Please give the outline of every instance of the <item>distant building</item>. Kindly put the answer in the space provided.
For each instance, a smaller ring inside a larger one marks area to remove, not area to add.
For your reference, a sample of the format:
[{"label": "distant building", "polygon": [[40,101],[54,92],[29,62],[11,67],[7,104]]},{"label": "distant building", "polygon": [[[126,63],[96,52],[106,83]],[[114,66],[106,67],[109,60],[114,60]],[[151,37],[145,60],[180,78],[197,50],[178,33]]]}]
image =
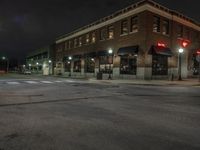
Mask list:
[{"label": "distant building", "polygon": [[113,78],[122,78],[131,79],[135,78],[142,79],[155,79],[168,78],[173,75],[176,77],[178,76],[178,50],[181,46],[180,42],[186,41],[190,43],[188,47],[184,48],[184,51],[181,57],[181,66],[182,70],[181,73],[184,78],[191,76],[195,76],[197,73],[197,61],[194,59],[196,50],[200,48],[200,24],[197,22],[177,12],[160,5],[150,0],[143,0],[113,14],[61,37],[56,40],[55,53],[55,59],[56,63],[55,70],[55,74],[59,74],[77,76],[95,77],[99,71],[103,73],[103,78],[107,78],[110,73]]},{"label": "distant building", "polygon": [[53,66],[54,62],[53,45],[49,46],[47,46],[43,48],[41,48],[37,50],[30,53],[26,58],[26,69],[31,70],[33,74],[34,73],[37,73],[46,75],[53,74]]}]

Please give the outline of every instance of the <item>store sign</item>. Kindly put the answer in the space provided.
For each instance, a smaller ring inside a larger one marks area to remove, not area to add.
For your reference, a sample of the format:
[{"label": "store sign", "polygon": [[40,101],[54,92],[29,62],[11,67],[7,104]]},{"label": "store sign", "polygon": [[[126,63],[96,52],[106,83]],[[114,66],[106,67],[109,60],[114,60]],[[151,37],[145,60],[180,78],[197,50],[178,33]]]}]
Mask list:
[{"label": "store sign", "polygon": [[190,40],[185,39],[181,38],[178,39],[179,41],[180,46],[184,48],[188,47],[189,43],[190,45]]}]

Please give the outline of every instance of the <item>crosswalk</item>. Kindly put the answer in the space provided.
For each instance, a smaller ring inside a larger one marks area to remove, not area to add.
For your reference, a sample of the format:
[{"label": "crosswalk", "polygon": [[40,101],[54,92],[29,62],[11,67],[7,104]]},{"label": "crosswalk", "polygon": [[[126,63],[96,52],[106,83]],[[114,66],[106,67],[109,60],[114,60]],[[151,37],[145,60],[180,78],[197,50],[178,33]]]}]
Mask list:
[{"label": "crosswalk", "polygon": [[30,84],[34,85],[39,84],[48,84],[46,85],[51,84],[66,83],[72,83],[76,81],[72,80],[65,80],[61,81],[59,80],[55,81],[41,80],[42,81],[38,80],[34,81],[35,80],[21,80],[19,81],[4,81],[0,82],[0,84],[15,85],[26,84]]}]

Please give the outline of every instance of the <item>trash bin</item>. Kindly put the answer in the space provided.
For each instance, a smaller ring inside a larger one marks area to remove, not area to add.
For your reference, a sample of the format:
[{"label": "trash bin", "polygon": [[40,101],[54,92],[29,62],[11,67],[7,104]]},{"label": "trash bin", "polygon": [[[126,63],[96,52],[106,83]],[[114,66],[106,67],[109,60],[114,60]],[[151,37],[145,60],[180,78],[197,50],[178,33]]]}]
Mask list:
[{"label": "trash bin", "polygon": [[97,80],[102,80],[103,76],[102,72],[98,72],[97,75]]}]

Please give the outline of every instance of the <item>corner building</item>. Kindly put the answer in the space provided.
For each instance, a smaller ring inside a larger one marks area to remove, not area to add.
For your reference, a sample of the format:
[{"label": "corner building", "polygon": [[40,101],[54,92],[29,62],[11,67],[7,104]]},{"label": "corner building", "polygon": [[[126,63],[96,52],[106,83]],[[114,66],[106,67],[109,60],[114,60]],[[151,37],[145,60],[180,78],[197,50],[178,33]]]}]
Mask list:
[{"label": "corner building", "polygon": [[61,37],[56,40],[55,57],[56,61],[56,65],[54,69],[55,74],[61,73],[65,76],[74,76],[95,77],[98,72],[102,72],[104,79],[108,78],[109,73],[114,79],[120,78],[129,79],[167,79],[171,76],[178,77],[179,62],[178,51],[181,46],[180,42],[184,40],[189,41],[189,44],[181,55],[181,74],[184,78],[196,76],[197,75],[198,65],[195,58],[195,53],[200,47],[200,24],[189,18],[175,11],[171,10],[152,1],[148,0],[144,0],[128,7],[113,14]]}]

